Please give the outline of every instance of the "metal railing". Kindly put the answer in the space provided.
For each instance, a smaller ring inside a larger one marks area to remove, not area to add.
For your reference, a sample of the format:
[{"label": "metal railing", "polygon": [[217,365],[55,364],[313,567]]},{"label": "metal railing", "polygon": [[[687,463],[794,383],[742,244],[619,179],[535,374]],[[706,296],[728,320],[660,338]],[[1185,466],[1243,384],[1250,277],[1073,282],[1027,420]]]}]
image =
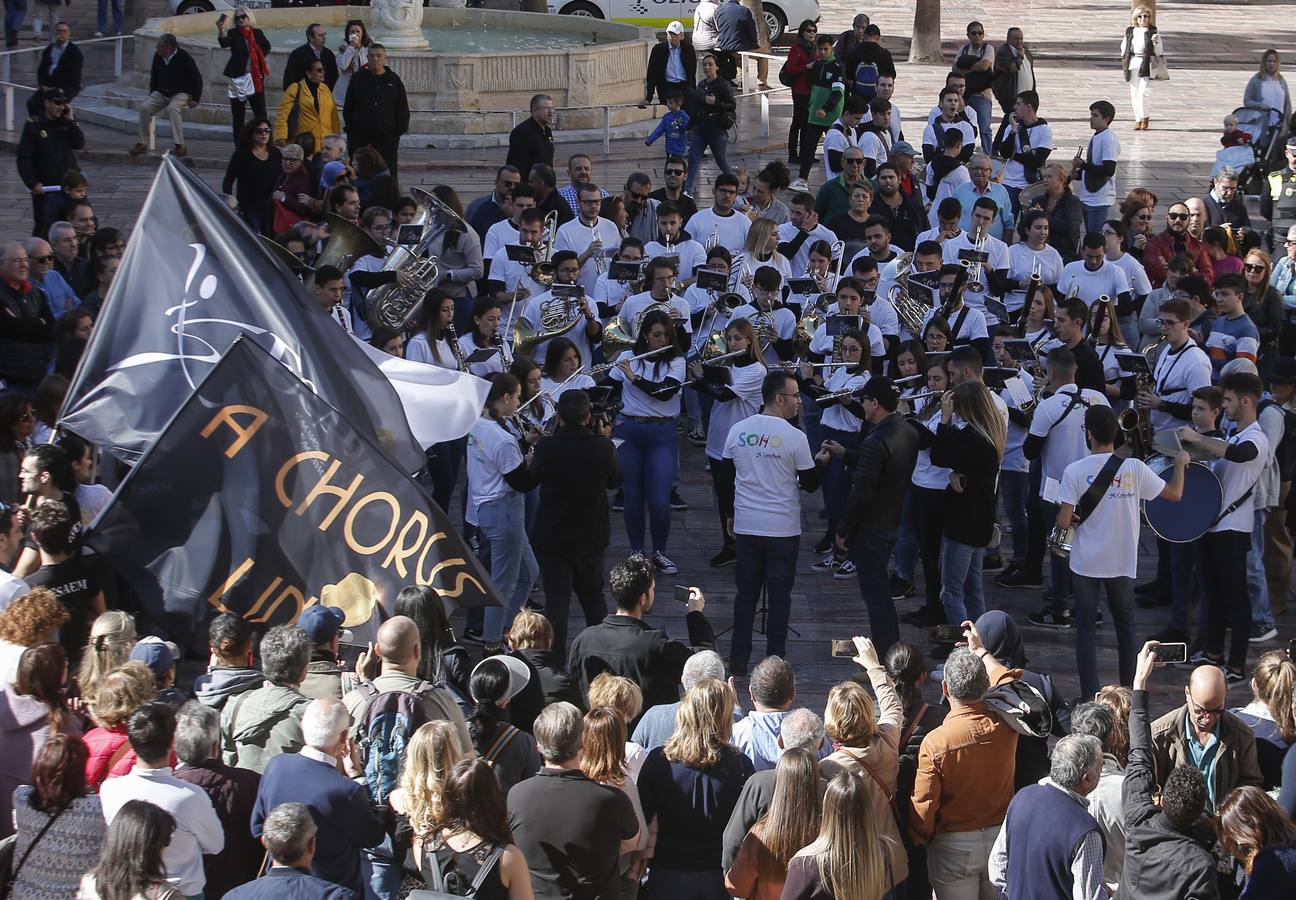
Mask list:
[{"label": "metal railing", "polygon": [[[3,94],[4,120],[5,131],[14,132],[15,116],[15,92],[19,90],[29,93],[34,93],[38,86],[15,83],[12,78],[12,67],[14,58],[21,55],[40,54],[44,51],[46,44],[0,52],[0,90]],[[124,70],[124,42],[135,39],[133,33],[74,42],[80,47],[95,44],[113,43],[113,72],[115,78],[120,78]]]}]

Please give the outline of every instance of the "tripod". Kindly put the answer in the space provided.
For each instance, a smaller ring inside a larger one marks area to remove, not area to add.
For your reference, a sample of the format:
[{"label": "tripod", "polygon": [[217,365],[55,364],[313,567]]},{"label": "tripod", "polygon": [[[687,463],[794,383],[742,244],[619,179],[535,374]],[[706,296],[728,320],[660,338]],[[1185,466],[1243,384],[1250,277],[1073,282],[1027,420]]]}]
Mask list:
[{"label": "tripod", "polygon": [[[766,586],[762,585],[753,625],[754,632],[763,636],[767,635],[768,601],[768,591]],[[717,639],[733,631],[733,625],[714,634]],[[790,634],[800,638],[801,634],[798,630],[791,626],[790,621],[787,627]]]}]

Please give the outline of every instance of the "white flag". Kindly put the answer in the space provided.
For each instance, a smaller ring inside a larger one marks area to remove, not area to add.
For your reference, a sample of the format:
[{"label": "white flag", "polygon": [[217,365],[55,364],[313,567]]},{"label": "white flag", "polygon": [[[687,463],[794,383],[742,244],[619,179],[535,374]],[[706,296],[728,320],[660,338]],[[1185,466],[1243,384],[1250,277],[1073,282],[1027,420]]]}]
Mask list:
[{"label": "white flag", "polygon": [[411,432],[418,443],[425,449],[434,444],[457,439],[466,435],[479,418],[490,388],[490,382],[473,375],[392,356],[357,338],[364,351],[391,383],[403,407]]}]

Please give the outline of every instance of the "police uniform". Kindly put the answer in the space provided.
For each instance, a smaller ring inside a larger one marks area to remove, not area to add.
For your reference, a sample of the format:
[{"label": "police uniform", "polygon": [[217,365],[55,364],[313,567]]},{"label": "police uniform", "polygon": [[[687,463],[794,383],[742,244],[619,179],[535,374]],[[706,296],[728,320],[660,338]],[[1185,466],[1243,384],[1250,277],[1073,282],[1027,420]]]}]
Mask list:
[{"label": "police uniform", "polygon": [[[17,149],[17,164],[20,178],[28,189],[39,183],[47,187],[57,187],[68,170],[78,168],[75,152],[85,146],[84,135],[76,121],[67,119],[49,119],[43,115],[30,117],[24,126]],[[40,235],[44,233],[43,225],[45,198],[41,196],[32,196],[34,223],[33,234]],[[51,92],[50,97],[66,97],[60,92]]]},{"label": "police uniform", "polygon": [[1261,197],[1261,214],[1270,221],[1270,235],[1269,244],[1271,252],[1282,248],[1289,228],[1296,223],[1296,172],[1289,168],[1269,174],[1266,193]]}]

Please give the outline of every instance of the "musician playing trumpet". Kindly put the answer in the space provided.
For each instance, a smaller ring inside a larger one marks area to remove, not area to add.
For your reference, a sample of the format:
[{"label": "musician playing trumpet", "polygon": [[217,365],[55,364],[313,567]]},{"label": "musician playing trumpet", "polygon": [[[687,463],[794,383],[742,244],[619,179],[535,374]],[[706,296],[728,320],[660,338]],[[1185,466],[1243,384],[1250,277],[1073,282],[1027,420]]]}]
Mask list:
[{"label": "musician playing trumpet", "polygon": [[707,253],[702,244],[683,228],[683,219],[679,208],[673,201],[665,200],[658,205],[656,215],[660,239],[646,242],[643,246],[643,257],[650,259],[658,256],[677,257],[678,275],[681,285],[686,288],[692,285],[696,279],[695,271],[704,265]]},{"label": "musician playing trumpet", "polygon": [[[552,331],[570,325],[574,319],[576,324],[564,333],[575,344],[581,357],[581,370],[588,371],[592,344],[601,339],[603,327],[588,296],[570,299],[555,295],[552,288],[563,286],[577,286],[580,270],[577,254],[573,251],[559,251],[554,254],[555,278],[551,290],[530,299],[520,318],[540,331]],[[533,359],[544,360],[548,343],[547,339],[535,345],[530,351]]]},{"label": "musician playing trumpet", "polygon": [[963,301],[983,313],[987,326],[998,324],[998,316],[986,309],[986,298],[1002,299],[1007,290],[1010,262],[1007,244],[992,234],[999,210],[995,201],[987,196],[975,200],[972,211],[972,229],[944,242],[942,249],[944,264],[957,263],[965,266],[970,274],[964,286]]},{"label": "musician playing trumpet", "polygon": [[603,196],[601,189],[594,184],[586,183],[578,187],[578,216],[558,228],[554,247],[555,251],[569,250],[576,252],[580,270],[578,282],[584,289],[587,296],[592,296],[599,276],[606,270],[608,248],[618,247],[622,236],[615,223],[599,216]]}]

